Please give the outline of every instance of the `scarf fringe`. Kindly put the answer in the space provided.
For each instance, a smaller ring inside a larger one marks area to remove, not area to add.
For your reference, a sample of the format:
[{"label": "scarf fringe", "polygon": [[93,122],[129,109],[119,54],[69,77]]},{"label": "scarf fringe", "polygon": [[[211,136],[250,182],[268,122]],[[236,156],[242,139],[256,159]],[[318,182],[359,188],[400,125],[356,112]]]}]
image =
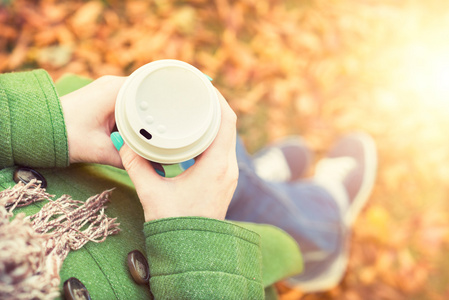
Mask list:
[{"label": "scarf fringe", "polygon": [[[59,296],[59,285],[60,281],[59,272],[63,262],[70,250],[77,250],[90,241],[98,243],[103,242],[108,235],[117,234],[120,230],[116,218],[108,218],[104,212],[107,202],[112,190],[108,190],[98,195],[92,196],[84,202],[72,199],[69,195],[63,195],[59,199],[53,200],[54,195],[50,195],[34,181],[27,184],[19,183],[12,188],[0,192],[0,299],[53,299]],[[16,207],[24,206],[42,200],[49,200],[37,214],[27,217],[23,214],[18,214],[12,221],[13,211]]]}]

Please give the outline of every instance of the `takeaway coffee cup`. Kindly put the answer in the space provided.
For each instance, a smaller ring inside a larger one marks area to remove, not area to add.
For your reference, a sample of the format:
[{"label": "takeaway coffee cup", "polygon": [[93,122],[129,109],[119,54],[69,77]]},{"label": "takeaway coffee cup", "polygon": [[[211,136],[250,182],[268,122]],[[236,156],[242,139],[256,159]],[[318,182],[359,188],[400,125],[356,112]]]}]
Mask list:
[{"label": "takeaway coffee cup", "polygon": [[119,131],[125,143],[139,155],[151,161],[163,164],[173,164],[186,161],[199,155],[212,143],[219,129],[221,117],[221,111],[217,92],[206,75],[191,65],[177,60],[158,60],[142,66],[129,76],[118,93],[115,112],[116,123]]}]

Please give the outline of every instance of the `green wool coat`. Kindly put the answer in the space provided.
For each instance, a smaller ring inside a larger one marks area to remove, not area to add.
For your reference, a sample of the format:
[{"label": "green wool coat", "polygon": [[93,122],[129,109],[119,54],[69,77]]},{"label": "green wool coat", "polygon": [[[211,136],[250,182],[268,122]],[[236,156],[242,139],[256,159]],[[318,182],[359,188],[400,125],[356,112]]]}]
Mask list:
[{"label": "green wool coat", "polygon": [[[132,183],[124,170],[108,166],[89,164],[77,164],[69,165],[67,137],[59,96],[88,84],[91,80],[72,76],[63,77],[55,86],[48,74],[42,70],[14,73],[0,75],[0,189],[14,186],[13,173],[17,166],[29,166],[41,173],[48,182],[47,192],[59,196],[67,194],[78,200],[84,200],[107,189],[115,188],[105,213],[110,217],[117,217],[121,230],[119,234],[110,236],[102,243],[89,242],[79,250],[70,252],[64,262],[60,272],[61,284],[70,277],[76,277],[84,283],[93,299],[205,299],[258,299],[277,298],[272,284],[286,277],[299,273],[303,265],[298,246],[290,236],[280,229],[267,225],[221,221],[197,217],[171,218],[145,222],[142,208]],[[131,277],[126,263],[127,253],[136,249],[146,253],[150,267],[151,278],[149,286],[137,285]],[[28,215],[38,212],[45,202],[19,208],[14,212],[24,212]]]}]

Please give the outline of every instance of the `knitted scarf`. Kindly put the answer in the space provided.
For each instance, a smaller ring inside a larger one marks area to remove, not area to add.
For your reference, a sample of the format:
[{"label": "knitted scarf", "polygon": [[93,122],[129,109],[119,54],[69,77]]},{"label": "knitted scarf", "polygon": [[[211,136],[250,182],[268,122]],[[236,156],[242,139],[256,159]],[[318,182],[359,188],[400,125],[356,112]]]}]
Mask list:
[{"label": "knitted scarf", "polygon": [[[70,250],[77,250],[90,241],[98,243],[104,241],[108,235],[116,234],[120,230],[115,218],[108,218],[104,213],[111,190],[105,191],[84,201],[73,200],[69,195],[64,195],[53,201],[54,195],[49,194],[34,181],[27,184],[19,183],[13,187],[0,192],[0,299],[53,299],[59,296],[59,285],[60,281],[59,272],[63,262]],[[48,201],[39,212],[34,215],[27,217],[22,213],[13,218],[13,210],[17,207],[28,205],[35,202],[44,200]]]}]

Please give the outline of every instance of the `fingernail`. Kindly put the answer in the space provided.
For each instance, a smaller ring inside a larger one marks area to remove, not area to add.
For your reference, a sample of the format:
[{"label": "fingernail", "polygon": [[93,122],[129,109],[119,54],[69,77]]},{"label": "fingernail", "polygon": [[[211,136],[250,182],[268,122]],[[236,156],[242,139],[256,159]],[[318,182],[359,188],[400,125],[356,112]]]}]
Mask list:
[{"label": "fingernail", "polygon": [[203,73],[210,81],[213,81],[213,79],[209,76],[207,74]]},{"label": "fingernail", "polygon": [[119,152],[124,143],[123,139],[120,134],[119,132],[115,131],[116,132],[112,132],[110,137],[115,147]]}]

